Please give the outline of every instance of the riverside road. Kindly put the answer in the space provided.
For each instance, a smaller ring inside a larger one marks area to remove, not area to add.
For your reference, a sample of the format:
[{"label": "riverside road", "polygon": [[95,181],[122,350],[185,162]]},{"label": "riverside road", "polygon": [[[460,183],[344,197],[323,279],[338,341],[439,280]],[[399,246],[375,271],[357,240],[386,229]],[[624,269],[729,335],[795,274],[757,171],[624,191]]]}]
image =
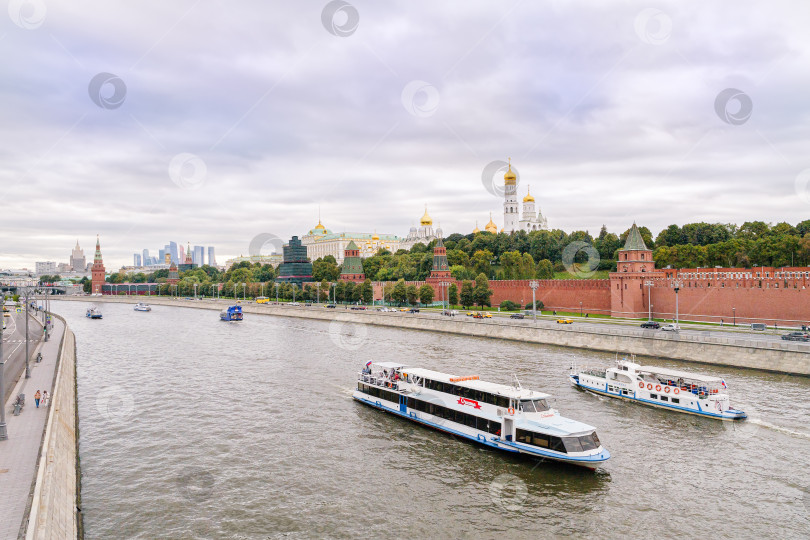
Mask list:
[{"label": "riverside road", "polygon": [[[23,375],[25,366],[25,312],[21,313],[11,313],[4,318],[6,322],[6,328],[3,332],[3,356],[6,362],[4,379],[5,395],[8,399],[19,377]],[[28,324],[29,344],[29,354],[34,358],[34,352],[43,334],[42,326],[32,317]]]}]

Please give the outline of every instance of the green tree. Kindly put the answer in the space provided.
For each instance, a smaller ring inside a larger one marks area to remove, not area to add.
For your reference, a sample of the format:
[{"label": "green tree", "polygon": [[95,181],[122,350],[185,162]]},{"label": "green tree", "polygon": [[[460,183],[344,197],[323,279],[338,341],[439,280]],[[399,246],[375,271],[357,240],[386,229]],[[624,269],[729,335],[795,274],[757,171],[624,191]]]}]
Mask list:
[{"label": "green tree", "polygon": [[419,289],[419,299],[420,303],[424,305],[428,305],[432,303],[434,298],[434,291],[433,287],[428,284],[423,284]]},{"label": "green tree", "polygon": [[346,294],[347,282],[343,281],[338,281],[335,287],[334,294],[335,298],[337,302],[343,302],[346,298]]},{"label": "green tree", "polygon": [[458,287],[456,283],[450,285],[448,292],[448,301],[450,305],[458,305],[459,299],[458,291]]},{"label": "green tree", "polygon": [[373,301],[373,287],[371,281],[367,278],[362,285],[362,302],[365,304],[371,304]]},{"label": "green tree", "polygon": [[536,277],[540,279],[554,279],[554,269],[553,265],[551,261],[547,259],[541,259],[537,264],[536,273]]},{"label": "green tree", "polygon": [[393,289],[391,296],[392,300],[400,305],[406,302],[407,298],[407,288],[404,279],[399,279]]},{"label": "green tree", "polygon": [[408,303],[412,305],[416,304],[418,300],[418,291],[416,285],[412,284],[406,287],[406,295]]},{"label": "green tree", "polygon": [[484,250],[479,250],[475,252],[472,258],[473,271],[477,274],[483,273],[487,276],[491,275],[492,271],[491,263],[494,256],[492,252],[486,249]]},{"label": "green tree", "polygon": [[489,287],[489,283],[485,274],[481,273],[476,277],[475,284],[474,295],[475,303],[482,308],[485,306],[490,306],[491,304],[490,300],[493,292]]},{"label": "green tree", "polygon": [[462,281],[462,287],[460,295],[460,300],[461,304],[465,309],[473,305],[475,301],[474,287],[472,282],[468,280]]}]

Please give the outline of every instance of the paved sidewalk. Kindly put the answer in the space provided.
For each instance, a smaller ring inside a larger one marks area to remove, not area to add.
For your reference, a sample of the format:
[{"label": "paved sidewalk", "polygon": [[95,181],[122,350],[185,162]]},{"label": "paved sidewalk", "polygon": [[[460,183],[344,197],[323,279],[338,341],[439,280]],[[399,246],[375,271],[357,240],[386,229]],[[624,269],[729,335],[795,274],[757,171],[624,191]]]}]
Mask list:
[{"label": "paved sidewalk", "polygon": [[[28,380],[22,376],[5,403],[8,440],[0,441],[0,540],[14,539],[18,537],[32,488],[35,480],[37,460],[47,418],[48,408],[41,405],[36,409],[34,398],[35,392],[47,390],[51,396],[58,351],[65,331],[64,322],[53,316],[53,332],[48,342],[42,343],[39,349],[34,349],[32,356],[36,355],[37,350],[42,352],[43,359],[41,363],[31,362],[31,376]],[[12,404],[18,393],[25,393],[25,407],[19,416],[13,416]]]}]

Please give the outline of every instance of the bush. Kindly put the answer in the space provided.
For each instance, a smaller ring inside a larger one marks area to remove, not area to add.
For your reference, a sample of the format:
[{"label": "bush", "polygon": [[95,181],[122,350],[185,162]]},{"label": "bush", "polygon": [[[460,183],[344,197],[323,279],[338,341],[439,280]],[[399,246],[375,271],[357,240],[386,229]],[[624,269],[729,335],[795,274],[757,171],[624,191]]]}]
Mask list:
[{"label": "bush", "polygon": [[[541,311],[544,309],[544,305],[543,301],[536,301],[535,304],[535,308],[537,311]],[[529,310],[533,309],[531,304],[526,304],[525,309]]]},{"label": "bush", "polygon": [[519,309],[519,305],[509,300],[504,300],[506,301],[501,302],[500,307],[501,310],[510,311],[518,310]]},{"label": "bush", "polygon": [[562,272],[566,271],[566,269],[565,265],[561,262],[556,262],[553,267],[554,272]]}]

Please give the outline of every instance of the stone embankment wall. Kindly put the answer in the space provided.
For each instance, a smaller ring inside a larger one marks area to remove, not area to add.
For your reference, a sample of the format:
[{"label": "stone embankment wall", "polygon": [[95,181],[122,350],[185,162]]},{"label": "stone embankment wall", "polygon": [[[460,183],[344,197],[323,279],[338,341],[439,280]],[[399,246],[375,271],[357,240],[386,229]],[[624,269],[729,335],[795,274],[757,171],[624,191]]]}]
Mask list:
[{"label": "stone embankment wall", "polygon": [[53,387],[52,399],[41,451],[25,540],[44,539],[70,539],[81,538],[81,525],[78,510],[79,505],[78,432],[76,381],[76,350],[75,337],[65,322],[65,332],[60,349],[57,371]]},{"label": "stone embankment wall", "polygon": [[[810,344],[772,340],[751,340],[730,332],[712,331],[700,336],[684,334],[680,335],[607,323],[587,326],[558,325],[551,321],[538,321],[537,325],[510,323],[508,319],[476,320],[461,316],[451,318],[426,315],[331,309],[252,304],[243,304],[244,313],[251,313],[396,327],[544,344],[549,344],[626,354],[673,359],[810,376]],[[152,297],[149,303],[191,308],[219,310],[228,305],[227,301],[194,301]],[[81,301],[134,303],[145,299],[136,297],[107,297],[92,299],[84,297],[66,299]]]}]

